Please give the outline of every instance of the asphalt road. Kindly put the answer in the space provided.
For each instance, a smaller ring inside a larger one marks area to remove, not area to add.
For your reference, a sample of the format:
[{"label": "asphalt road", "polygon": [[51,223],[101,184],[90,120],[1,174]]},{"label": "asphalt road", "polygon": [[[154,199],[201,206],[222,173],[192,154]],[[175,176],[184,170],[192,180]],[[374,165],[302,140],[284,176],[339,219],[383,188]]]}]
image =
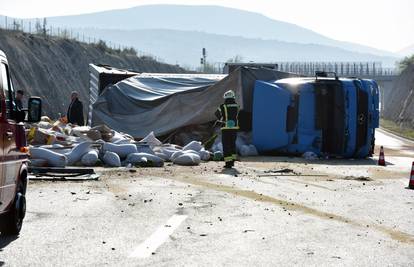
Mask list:
[{"label": "asphalt road", "polygon": [[[101,176],[100,181],[76,182],[47,182],[31,181],[27,195],[28,203],[27,214],[21,234],[18,238],[0,238],[0,266],[203,266],[284,266],[288,265],[325,266],[414,266],[414,190],[406,189],[413,159],[414,144],[379,130],[376,143],[385,147],[386,167],[376,166],[377,158],[362,160],[322,160],[308,161],[299,158],[269,157],[246,158],[238,162],[235,171],[223,171],[221,164],[214,162],[205,163],[197,167],[181,167],[168,165],[163,168],[149,169],[137,169],[134,173],[124,169],[99,169]],[[268,172],[287,168],[294,172],[278,173]]]}]

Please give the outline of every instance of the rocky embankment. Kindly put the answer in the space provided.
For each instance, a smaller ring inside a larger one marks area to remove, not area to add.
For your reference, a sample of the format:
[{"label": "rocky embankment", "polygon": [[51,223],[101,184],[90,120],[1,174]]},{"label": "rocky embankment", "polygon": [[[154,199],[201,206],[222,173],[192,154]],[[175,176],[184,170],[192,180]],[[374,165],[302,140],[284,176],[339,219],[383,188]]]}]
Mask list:
[{"label": "rocky embankment", "polygon": [[413,65],[408,66],[395,81],[393,87],[392,91],[389,95],[389,98],[385,107],[383,116],[387,119],[391,120],[404,127],[414,128],[414,63]]},{"label": "rocky embankment", "polygon": [[134,70],[140,72],[163,72],[176,73],[185,72],[185,70],[174,65],[164,64],[147,57],[138,57],[128,51],[113,50],[101,45],[83,43],[71,40],[53,37],[45,37],[41,35],[36,35],[13,31],[0,30],[0,47],[7,55],[13,78],[15,90],[22,89],[29,95],[40,96],[43,100],[43,106],[44,114],[54,118],[60,113],[65,114],[70,100],[70,92],[75,90],[80,92],[81,99],[84,103],[85,115],[89,98],[89,76],[88,67],[89,63],[110,65],[114,67]]}]

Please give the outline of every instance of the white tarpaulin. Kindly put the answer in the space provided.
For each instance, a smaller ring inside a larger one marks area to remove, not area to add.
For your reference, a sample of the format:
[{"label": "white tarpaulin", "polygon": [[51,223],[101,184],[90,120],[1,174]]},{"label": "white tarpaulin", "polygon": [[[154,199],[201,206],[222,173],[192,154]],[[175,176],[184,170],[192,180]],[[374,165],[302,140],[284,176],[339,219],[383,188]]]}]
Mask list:
[{"label": "white tarpaulin", "polygon": [[231,89],[235,91],[237,96],[237,101],[245,111],[251,112],[253,86],[256,80],[274,80],[291,76],[290,74],[263,69],[241,68],[228,75],[160,74],[140,74],[123,80],[113,85],[106,87],[93,105],[92,118],[92,125],[104,124],[117,131],[127,133],[136,138],[142,138],[152,131],[158,136],[166,134],[175,129],[185,126],[210,122],[215,120],[214,114],[218,106],[223,103],[223,96],[224,92]]}]

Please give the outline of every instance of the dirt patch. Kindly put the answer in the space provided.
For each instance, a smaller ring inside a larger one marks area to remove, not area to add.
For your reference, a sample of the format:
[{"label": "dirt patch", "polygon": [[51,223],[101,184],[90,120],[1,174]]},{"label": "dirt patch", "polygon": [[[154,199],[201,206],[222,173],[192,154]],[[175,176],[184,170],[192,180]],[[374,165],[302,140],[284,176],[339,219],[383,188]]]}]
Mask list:
[{"label": "dirt patch", "polygon": [[177,177],[179,176],[165,177],[162,179],[170,179],[184,183],[203,187],[212,190],[224,192],[243,197],[257,201],[274,204],[282,207],[287,210],[300,212],[327,220],[331,220],[351,225],[356,227],[363,228],[370,227],[390,236],[394,240],[406,243],[414,244],[414,236],[407,233],[376,224],[368,224],[370,223],[356,221],[343,216],[318,210],[301,204],[280,199],[258,193],[253,191],[245,190],[230,186],[220,184],[216,184],[195,178],[194,176],[184,176]]}]

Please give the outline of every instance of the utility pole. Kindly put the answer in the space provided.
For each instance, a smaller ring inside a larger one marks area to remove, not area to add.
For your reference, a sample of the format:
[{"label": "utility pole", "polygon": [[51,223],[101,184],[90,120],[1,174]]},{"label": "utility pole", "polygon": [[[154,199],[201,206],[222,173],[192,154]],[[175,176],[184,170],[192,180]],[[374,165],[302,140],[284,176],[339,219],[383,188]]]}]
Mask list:
[{"label": "utility pole", "polygon": [[200,64],[203,65],[203,72],[206,72],[206,59],[207,55],[206,50],[205,48],[202,48],[202,57],[200,59]]}]

